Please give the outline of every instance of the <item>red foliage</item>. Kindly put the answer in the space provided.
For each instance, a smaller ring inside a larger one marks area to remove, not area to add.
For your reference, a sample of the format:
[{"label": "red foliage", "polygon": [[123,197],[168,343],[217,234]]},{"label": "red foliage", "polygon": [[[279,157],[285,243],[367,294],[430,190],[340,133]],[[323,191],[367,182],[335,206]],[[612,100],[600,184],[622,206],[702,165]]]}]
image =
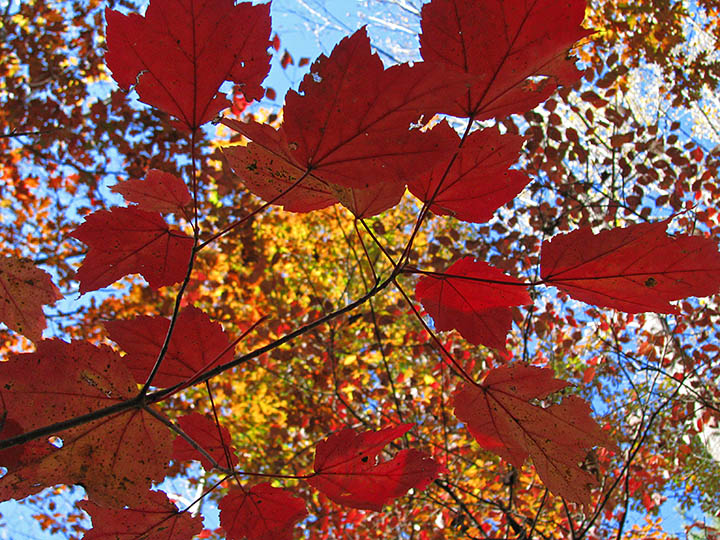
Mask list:
[{"label": "red foliage", "polygon": [[[165,387],[184,382],[196,375],[219,364],[229,361],[232,357],[233,350],[225,333],[219,323],[211,321],[209,317],[199,309],[192,307],[185,307],[179,314],[164,360],[153,381],[153,385]],[[167,335],[171,320],[163,317],[152,317],[144,316],[135,319],[107,321],[105,325],[111,338],[127,353],[123,360],[139,384],[145,383],[157,359]]]},{"label": "red foliage", "polygon": [[264,92],[260,85],[270,68],[268,51],[270,31],[269,4],[253,6],[249,3],[234,4],[233,0],[205,0],[190,2],[183,0],[154,0],[149,6],[144,17],[134,13],[125,15],[111,9],[106,9],[108,51],[105,58],[116,82],[124,89],[134,88],[142,101],[176,117],[184,128],[192,130],[211,120],[223,109],[230,105],[226,98],[218,95],[219,86],[227,80],[240,84],[244,95],[249,100],[260,99]]},{"label": "red foliage", "polygon": [[15,257],[0,258],[0,322],[4,323],[10,328],[24,335],[35,342],[39,341],[43,330],[46,326],[45,317],[41,307],[46,304],[51,304],[63,297],[46,272],[36,267],[32,261]]},{"label": "red foliage", "polygon": [[192,197],[183,181],[174,175],[153,169],[149,171],[145,179],[132,179],[121,182],[111,187],[111,191],[122,194],[126,201],[136,203],[138,209],[150,212],[172,213],[179,213],[192,203]]},{"label": "red foliage", "polygon": [[591,229],[585,228],[554,237],[542,247],[542,277],[545,283],[554,285],[574,298],[595,305],[609,307],[632,313],[642,312],[679,313],[678,308],[667,302],[691,296],[708,296],[720,290],[720,254],[715,240],[697,236],[682,235],[670,236],[665,233],[667,221],[655,223],[645,223],[593,233]]},{"label": "red foliage", "polygon": [[[541,248],[541,280],[525,283],[470,255],[439,272],[412,267],[414,238],[430,212],[482,224],[526,187],[530,178],[512,169],[524,139],[493,127],[472,132],[473,122],[528,111],[561,86],[574,83],[580,76],[567,50],[589,32],[581,27],[586,2],[434,0],[422,8],[421,52],[425,61],[384,68],[363,28],[341,41],[329,55],[317,58],[297,91],[288,92],[281,127],[226,119],[221,122],[251,141],[224,149],[229,164],[249,192],[293,212],[307,212],[340,203],[358,218],[370,217],[396,206],[407,188],[424,203],[402,251],[373,239],[391,271],[374,271],[375,284],[364,281],[365,295],[341,308],[315,311],[297,301],[291,306],[298,322],[282,320],[258,339],[262,344],[233,362],[234,346],[220,325],[196,307],[181,307],[200,249],[255,215],[249,212],[203,244],[199,238],[214,225],[213,216],[192,216],[193,238],[167,223],[160,211],[186,218],[190,204],[197,210],[204,169],[196,167],[198,129],[230,104],[218,91],[224,80],[235,83],[235,113],[250,100],[274,94],[260,86],[269,69],[268,47],[280,50],[277,36],[270,42],[269,5],[234,4],[233,0],[152,0],[144,16],[107,10],[107,63],[121,89],[135,88],[141,100],[173,116],[189,132],[193,194],[178,176],[151,169],[144,180],[125,180],[112,188],[136,206],[95,211],[71,235],[89,247],[76,276],[81,294],[102,288],[129,274],[140,273],[154,289],[179,283],[173,319],[146,316],[106,322],[107,334],[126,352],[125,356],[86,341],[39,340],[46,323],[41,308],[61,297],[48,274],[17,256],[0,259],[0,320],[37,343],[37,350],[0,363],[2,422],[0,498],[21,498],[60,483],[84,485],[90,499],[81,505],[96,521],[87,538],[189,539],[202,525],[149,487],[166,476],[170,463],[199,459],[207,470],[217,463],[226,475],[217,486],[247,475],[302,479],[340,506],[377,511],[409,490],[423,490],[446,469],[418,449],[403,449],[387,462],[379,458],[386,446],[408,432],[413,423],[363,433],[348,427],[317,443],[313,474],[297,476],[234,470],[238,462],[227,427],[196,412],[177,418],[177,426],[151,404],[186,399],[172,393],[189,380],[204,382],[243,362],[261,359],[274,371],[287,343],[360,307],[386,288],[397,284],[401,274],[422,274],[414,292],[435,324],[427,332],[440,343],[434,331],[457,330],[467,341],[503,351],[515,307],[533,303],[528,287],[549,284],[581,301],[631,312],[679,312],[669,301],[716,293],[720,285],[720,257],[714,240],[691,235],[668,236],[665,221],[593,233],[589,227],[556,236]],[[569,385],[551,370],[522,364],[490,370],[479,385],[465,371],[453,397],[455,413],[480,445],[519,469],[529,457],[549,490],[572,501],[589,504],[595,477],[580,466],[594,446],[615,447],[591,417],[589,403],[573,395],[556,404],[539,403]],[[221,524],[229,539],[274,540],[292,538],[294,525],[306,516],[305,502],[286,491],[265,483],[231,489],[219,502]],[[429,130],[428,121],[438,112],[472,119],[461,137],[445,121]],[[248,233],[243,259],[255,260],[254,238]],[[344,525],[358,523],[362,517],[353,511],[336,519]],[[369,314],[380,346],[380,328],[373,305]],[[267,281],[256,287],[268,297],[277,283]],[[585,383],[596,378],[595,366],[584,371]],[[285,68],[294,61],[286,51],[280,63]],[[335,395],[340,399],[342,383],[335,382]],[[167,389],[148,393],[150,385]],[[622,134],[618,147],[632,137]]]},{"label": "red foliage", "polygon": [[482,344],[500,350],[504,349],[506,335],[512,322],[510,306],[518,306],[533,303],[526,289],[520,281],[507,275],[500,270],[471,257],[466,257],[451,265],[443,274],[432,274],[422,277],[418,282],[416,288],[416,297],[434,319],[436,329],[441,331],[457,329],[464,338],[474,344]]},{"label": "red foliage", "polygon": [[378,462],[378,455],[387,444],[411,430],[414,424],[406,424],[377,431],[356,432],[352,429],[348,428],[332,435],[317,445],[314,467],[315,474],[308,478],[308,483],[325,494],[336,503],[355,508],[380,511],[387,502],[404,494],[411,488],[422,490],[445,469],[426,454],[416,450],[402,450],[392,460]]},{"label": "red foliage", "polygon": [[[238,460],[232,447],[230,433],[226,427],[217,425],[213,419],[198,413],[191,413],[176,419],[182,431],[196,442],[221,466],[231,468],[237,464]],[[177,461],[199,460],[205,469],[209,470],[213,468],[212,462],[204,455],[191,445],[182,436],[178,435],[173,442],[173,449],[172,458]]]},{"label": "red foliage", "polygon": [[219,501],[221,527],[226,531],[228,540],[241,540],[246,537],[252,540],[288,540],[292,538],[294,525],[306,516],[305,503],[300,499],[291,495],[285,490],[273,487],[268,483],[260,483],[249,489],[237,488],[232,490]]},{"label": "red foliage", "polygon": [[464,422],[475,439],[482,447],[497,454],[519,469],[530,456],[541,479],[554,494],[585,504],[590,502],[590,487],[596,483],[595,478],[577,465],[584,461],[589,449],[596,445],[614,448],[614,444],[591,418],[589,405],[577,396],[569,396],[562,403],[545,407],[529,403],[530,399],[542,399],[567,386],[566,382],[555,378],[551,369],[517,365],[494,369],[487,373],[482,384],[465,383],[454,393],[455,416]]},{"label": "red foliage", "polygon": [[129,274],[140,273],[153,288],[174,284],[183,280],[190,260],[193,243],[193,239],[177,229],[169,227],[160,214],[148,212],[134,208],[115,208],[109,211],[102,210],[87,216],[84,223],[71,234],[90,248],[77,274],[81,293],[99,289],[108,285]]},{"label": "red foliage", "polygon": [[148,540],[174,540],[180,538],[190,538],[202,530],[202,521],[200,516],[192,516],[187,512],[179,512],[175,505],[170,501],[165,493],[160,491],[152,491],[147,494],[147,499],[138,505],[126,509],[109,508],[96,504],[91,501],[81,501],[79,506],[91,516],[93,523],[93,529],[84,536],[84,540],[134,540],[141,538]]}]

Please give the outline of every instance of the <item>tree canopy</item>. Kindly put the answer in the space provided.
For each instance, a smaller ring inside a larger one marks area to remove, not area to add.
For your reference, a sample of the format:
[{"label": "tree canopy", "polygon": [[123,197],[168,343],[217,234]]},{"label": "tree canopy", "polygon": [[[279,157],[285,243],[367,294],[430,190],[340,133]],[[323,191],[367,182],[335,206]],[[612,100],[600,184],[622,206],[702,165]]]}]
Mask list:
[{"label": "tree canopy", "polygon": [[[0,458],[2,499],[31,504],[40,527],[68,538],[111,539],[469,538],[564,539],[711,537],[720,486],[718,322],[718,112],[718,2],[580,0],[381,2],[368,4],[369,25],[350,32],[318,59],[295,59],[273,27],[270,5],[218,0],[151,0],[144,12],[132,0],[71,2],[7,1],[2,12],[0,70],[2,185],[0,279]],[[265,80],[272,62],[303,77],[282,99]],[[376,43],[374,24],[417,37],[417,49]],[[308,26],[328,23],[320,6],[309,5]],[[688,519],[662,520],[669,505]]]}]

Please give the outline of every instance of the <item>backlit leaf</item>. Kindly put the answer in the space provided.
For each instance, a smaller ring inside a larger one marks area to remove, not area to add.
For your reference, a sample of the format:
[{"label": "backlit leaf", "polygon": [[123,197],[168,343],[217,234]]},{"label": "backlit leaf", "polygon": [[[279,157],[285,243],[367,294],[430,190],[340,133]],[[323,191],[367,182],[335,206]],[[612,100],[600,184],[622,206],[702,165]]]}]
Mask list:
[{"label": "backlit leaf", "polygon": [[154,289],[182,281],[187,271],[193,245],[193,239],[177,229],[169,227],[160,214],[148,212],[134,208],[124,208],[120,207],[109,210],[100,210],[86,217],[85,222],[70,234],[90,247],[89,251],[77,273],[77,277],[80,281],[80,292],[83,293],[104,287],[126,275],[140,273]]},{"label": "backlit leaf", "polygon": [[[21,464],[0,478],[0,499],[21,498],[56,484],[82,484],[92,500],[104,505],[117,507],[142,501],[152,482],[162,480],[166,473],[171,450],[171,436],[168,428],[149,413],[141,409],[133,409],[59,432],[63,447],[47,452],[31,451],[32,459],[23,458]],[[86,342],[66,343],[58,339],[39,342],[37,352],[13,355],[8,362],[0,363],[0,395],[7,418],[16,421],[25,432],[94,411],[133,398],[137,392],[137,386],[119,356],[106,346],[97,347]]]},{"label": "backlit leaf", "polygon": [[31,260],[9,256],[0,258],[0,322],[4,323],[11,329],[24,335],[34,342],[39,341],[46,323],[42,308],[46,304],[51,304],[62,298],[62,296],[48,273],[36,267]]},{"label": "backlit leaf", "polygon": [[456,329],[466,339],[474,344],[482,344],[500,350],[504,348],[505,338],[512,321],[510,307],[533,303],[526,289],[520,281],[481,261],[477,261],[470,257],[466,257],[451,265],[444,273],[425,275],[418,281],[415,292],[417,298],[433,319],[436,329],[442,331]]},{"label": "backlit leaf", "polygon": [[293,529],[296,523],[306,517],[305,503],[285,490],[273,487],[268,483],[260,483],[249,489],[241,488],[232,490],[222,498],[218,504],[220,511],[220,524],[227,534],[227,540],[241,540],[245,537],[249,540],[290,540],[293,536]]},{"label": "backlit leaf", "polygon": [[378,461],[378,456],[385,446],[411,429],[414,424],[405,424],[377,431],[357,432],[349,427],[330,436],[317,445],[314,467],[315,474],[307,480],[309,484],[321,491],[336,503],[355,508],[379,511],[392,499],[402,496],[410,489],[422,490],[445,469],[426,454],[417,450],[401,450],[391,461]]},{"label": "backlit leaf", "polygon": [[697,236],[682,235],[670,236],[666,234],[667,220],[662,222],[637,224],[628,227],[605,230],[595,234],[588,227],[554,237],[543,245],[541,256],[541,276],[545,283],[556,287],[578,300],[600,306],[613,308],[632,313],[645,312],[678,313],[678,309],[668,302],[692,296],[708,296],[720,291],[720,254],[715,240]]},{"label": "backlit leaf", "polygon": [[144,17],[134,13],[126,15],[110,9],[106,9],[108,53],[104,56],[116,82],[124,89],[134,88],[142,101],[175,116],[185,128],[192,130],[213,119],[219,111],[229,106],[229,100],[217,94],[221,84],[227,80],[240,84],[247,100],[260,99],[264,92],[260,84],[268,73],[270,57],[267,53],[270,31],[269,4],[253,5],[248,2],[235,5],[233,0],[151,0]]},{"label": "backlit leaf", "polygon": [[192,203],[192,198],[184,182],[176,176],[152,168],[147,174],[145,179],[130,179],[119,183],[111,187],[111,191],[122,194],[126,201],[137,203],[139,209],[151,212],[179,212]]},{"label": "backlit leaf", "polygon": [[150,491],[143,502],[133,507],[120,509],[103,507],[91,501],[79,501],[79,506],[91,516],[94,527],[83,536],[83,540],[189,540],[202,530],[202,520],[200,516],[194,516],[189,512],[180,512],[163,491]]},{"label": "backlit leaf", "polygon": [[[572,84],[581,76],[571,59],[566,58],[568,50],[577,41],[589,33],[581,27],[585,14],[585,0],[539,0],[531,2],[524,0],[509,0],[502,2],[479,2],[475,0],[434,0],[422,8],[421,54],[426,62],[437,63],[449,69],[476,76],[471,88],[462,98],[454,100],[440,112],[480,120],[526,111],[543,101],[560,85]],[[543,77],[539,82],[529,81],[528,77]]]},{"label": "backlit leaf", "polygon": [[558,404],[545,407],[531,403],[530,399],[541,399],[567,386],[566,382],[555,378],[552,369],[519,365],[501,367],[489,371],[481,385],[464,383],[455,392],[453,398],[456,417],[467,425],[468,430],[482,447],[497,454],[519,469],[528,457],[532,459],[539,476],[553,494],[585,504],[590,502],[590,487],[597,483],[592,475],[579,467],[590,448],[596,445],[614,449],[614,444],[591,418],[589,405],[578,396],[570,396]]},{"label": "backlit leaf", "polygon": [[[425,173],[410,181],[408,187],[413,194],[424,202],[432,201],[430,208],[436,214],[449,215],[461,220],[471,222],[484,222],[490,220],[496,210],[514,198],[531,181],[526,174],[508,168],[517,160],[524,138],[513,135],[501,135],[496,128],[488,128],[481,131],[475,131],[468,136],[451,165],[449,159],[440,161]],[[454,142],[454,146],[459,146],[460,138],[452,128],[444,123],[432,130]]]},{"label": "backlit leaf", "polygon": [[[218,426],[215,421],[207,416],[194,412],[177,418],[177,421],[181,429],[204,449],[222,467],[231,468],[235,466],[238,461],[233,448],[229,430],[224,426]],[[206,470],[211,470],[214,466],[204,455],[194,448],[182,436],[178,435],[173,442],[173,459],[177,461],[198,460]]]},{"label": "backlit leaf", "polygon": [[[425,114],[431,116],[437,107],[440,92],[464,87],[465,75],[449,73],[446,78],[430,77],[433,71],[422,63],[411,66],[403,64],[384,70],[379,57],[371,53],[369,40],[363,28],[337,45],[329,57],[321,56],[313,65],[301,84],[299,92],[291,91],[287,95],[282,126],[274,137],[260,132],[255,123],[224,122],[300,171],[289,176],[296,177],[299,172],[310,171],[314,177],[325,182],[351,188],[365,188],[381,182],[405,184],[408,178],[426,169],[451,150],[445,139],[411,128]],[[349,69],[360,65],[362,69]]]},{"label": "backlit leaf", "polygon": [[[233,352],[228,337],[219,323],[211,321],[209,317],[199,309],[191,306],[183,309],[178,316],[173,334],[166,354],[154,380],[153,385],[167,387],[189,380],[193,376],[209,368],[231,360]],[[146,381],[157,359],[165,339],[171,321],[164,317],[154,317],[144,316],[135,319],[107,321],[105,325],[111,338],[127,353],[123,360],[131,371],[137,383],[142,384]]]}]

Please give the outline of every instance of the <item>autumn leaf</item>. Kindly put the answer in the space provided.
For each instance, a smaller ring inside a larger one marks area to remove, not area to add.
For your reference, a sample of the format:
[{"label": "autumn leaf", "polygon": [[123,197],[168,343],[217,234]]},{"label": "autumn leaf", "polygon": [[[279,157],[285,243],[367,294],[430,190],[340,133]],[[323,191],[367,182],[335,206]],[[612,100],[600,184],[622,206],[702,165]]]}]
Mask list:
[{"label": "autumn leaf", "polygon": [[634,224],[628,227],[605,230],[595,234],[587,227],[565,234],[557,235],[543,245],[541,255],[541,277],[546,284],[552,285],[567,293],[573,298],[595,305],[617,309],[631,313],[645,312],[678,313],[678,309],[668,302],[691,296],[708,296],[720,291],[720,257],[716,240],[697,236],[684,235],[668,236],[665,231],[669,221],[655,223]]},{"label": "autumn leaf", "polygon": [[405,184],[397,183],[388,182],[374,185],[364,189],[358,188],[349,188],[341,186],[332,185],[330,186],[332,193],[336,196],[338,201],[349,210],[356,218],[368,218],[379,214],[397,205],[405,192]]},{"label": "autumn leaf", "polygon": [[120,208],[109,210],[100,210],[86,217],[84,222],[70,235],[89,246],[89,250],[77,274],[80,284],[80,292],[84,293],[104,287],[126,275],[140,273],[154,289],[182,281],[187,271],[193,246],[193,239],[177,229],[169,227],[160,214],[148,212],[134,208]]},{"label": "autumn leaf", "polygon": [[[303,213],[327,207],[339,202],[346,207],[357,217],[370,217],[396,205],[405,191],[405,184],[400,182],[385,182],[366,188],[350,188],[329,183],[301,169],[289,152],[283,138],[286,134],[281,130],[276,131],[271,128],[271,132],[260,135],[260,129],[256,129],[259,135],[272,150],[252,141],[246,146],[234,146],[224,148],[224,154],[230,166],[250,191],[267,202],[282,206],[287,211]],[[224,124],[238,131],[247,131],[248,125],[227,118]],[[256,128],[265,127],[257,123]],[[263,135],[269,136],[266,140]]]},{"label": "autumn leaf", "polygon": [[42,307],[46,304],[52,304],[63,297],[62,296],[48,273],[36,267],[34,263],[27,259],[8,256],[0,258],[0,322],[4,323],[11,329],[27,337],[34,342],[40,341],[46,322]]},{"label": "autumn leaf", "polygon": [[[408,178],[421,172],[451,151],[446,140],[418,129],[410,129],[424,114],[430,117],[438,106],[438,92],[457,92],[465,87],[466,75],[449,73],[446,78],[428,77],[433,71],[420,63],[410,66],[404,63],[385,70],[378,56],[371,53],[369,40],[364,28],[340,42],[329,57],[321,56],[312,66],[297,92],[288,92],[284,112],[284,123],[274,136],[260,130],[256,123],[224,122],[273,154],[275,159],[287,162],[281,169],[292,171],[289,176],[296,179],[307,170],[315,178],[330,184],[363,189],[378,183],[395,183],[404,185]],[[234,158],[244,164],[251,160],[241,154],[253,151],[237,146],[230,150],[241,155]],[[244,171],[235,170],[242,177]],[[362,69],[349,69],[360,65]]]},{"label": "autumn leaf", "polygon": [[379,461],[378,456],[385,446],[411,429],[414,424],[403,424],[398,426],[376,431],[357,432],[349,427],[330,436],[317,445],[314,467],[314,473],[306,482],[321,491],[336,503],[355,508],[380,511],[387,502],[403,495],[410,489],[422,490],[445,469],[425,453],[412,449],[401,450],[391,461]]},{"label": "autumn leaf", "polygon": [[510,306],[526,305],[533,302],[522,282],[483,262],[470,257],[465,257],[452,265],[443,273],[428,273],[417,282],[415,294],[433,320],[438,331],[457,329],[465,339],[474,344],[482,344],[498,350],[504,349],[506,336],[512,321]]},{"label": "autumn leaf", "polygon": [[[223,154],[232,169],[248,190],[265,201],[281,206],[287,211],[296,212],[307,212],[333,205],[337,200],[327,183],[304,172],[294,161],[287,148],[282,146],[282,141],[278,140],[273,151],[252,141],[246,146],[233,146],[223,148]],[[225,119],[224,123],[230,127],[243,129],[241,122]],[[284,134],[279,131],[278,138]]]},{"label": "autumn leaf", "polygon": [[119,183],[111,187],[111,191],[122,194],[126,201],[137,203],[137,208],[148,212],[175,213],[181,213],[186,207],[192,203],[192,198],[184,182],[176,176],[156,169],[151,169],[144,179],[130,179]]},{"label": "autumn leaf", "polygon": [[552,493],[583,504],[590,504],[590,488],[597,483],[592,475],[579,467],[592,446],[616,447],[607,435],[591,418],[589,405],[576,395],[565,398],[561,403],[545,407],[531,403],[531,399],[542,399],[567,386],[566,382],[555,378],[552,369],[521,365],[499,367],[488,372],[482,384],[464,383],[455,392],[453,398],[455,416],[464,423],[480,446],[496,454],[519,469],[530,456],[541,479]]},{"label": "autumn leaf", "polygon": [[[177,418],[177,421],[181,429],[205,450],[221,467],[232,468],[237,464],[238,460],[232,445],[230,433],[226,427],[217,425],[215,421],[204,415],[194,412]],[[178,461],[199,460],[206,471],[212,470],[214,466],[204,455],[194,448],[182,436],[178,435],[173,442],[173,448],[172,459]]]},{"label": "autumn leaf", "polygon": [[[200,309],[190,306],[183,309],[178,316],[166,354],[153,382],[154,386],[167,387],[184,382],[203,371],[231,360],[233,353],[228,337],[219,323],[213,321]],[[127,354],[123,359],[137,382],[141,384],[145,383],[158,357],[167,334],[170,323],[168,318],[143,316],[129,320],[116,320],[104,322],[110,336]]]},{"label": "autumn leaf", "polygon": [[[35,440],[24,444],[15,446],[0,450],[0,466],[5,467],[8,473],[13,471],[55,450],[56,447],[45,441]],[[4,417],[0,423],[0,441],[8,439],[23,434],[25,431],[19,423],[11,418]]]},{"label": "autumn leaf", "polygon": [[[460,117],[471,117],[476,120],[505,117],[509,114],[528,111],[549,97],[559,85],[570,85],[581,76],[572,59],[567,58],[567,49],[590,32],[580,27],[585,15],[585,0],[570,0],[562,3],[555,0],[487,2],[472,0],[434,0],[422,8],[421,54],[426,63],[437,63],[448,69],[477,77],[470,88],[460,99],[450,99],[448,104],[441,112]],[[528,81],[529,77],[543,77],[539,82]]]},{"label": "autumn leaf", "polygon": [[[409,182],[408,189],[423,202],[431,202],[430,209],[436,214],[452,216],[462,221],[475,222],[484,222],[490,220],[496,210],[514,198],[530,181],[527,175],[515,170],[509,170],[509,166],[516,162],[523,143],[523,138],[515,135],[501,135],[497,128],[489,128],[469,134],[458,153],[454,158],[438,162],[435,166]],[[451,141],[448,145],[460,146],[460,137],[447,123],[443,123],[432,130]]]},{"label": "autumn leaf", "polygon": [[90,515],[93,523],[93,528],[83,536],[83,540],[189,540],[202,530],[202,517],[194,516],[187,512],[180,512],[163,491],[149,491],[142,503],[135,506],[121,509],[104,507],[91,501],[85,500],[78,503],[81,508]]},{"label": "autumn leaf", "polygon": [[[152,482],[162,480],[166,473],[171,450],[171,437],[168,428],[145,410],[130,410],[58,432],[63,445],[48,452],[46,447],[38,453],[36,446],[29,453],[31,458],[23,457],[20,464],[0,479],[0,499],[21,498],[56,484],[82,484],[93,501],[116,508],[141,502]],[[16,421],[25,432],[95,411],[133,398],[137,393],[137,385],[117,354],[105,346],[97,347],[86,342],[66,343],[58,339],[38,342],[37,352],[13,355],[9,361],[0,363],[0,395],[7,418]]]},{"label": "autumn leaf", "polygon": [[232,490],[223,497],[218,504],[220,511],[220,524],[227,534],[227,540],[241,540],[245,537],[249,540],[290,540],[293,536],[292,532],[295,524],[306,516],[305,503],[300,499],[291,495],[285,490],[272,487],[269,482],[256,485],[249,489],[241,488]]},{"label": "autumn leaf", "polygon": [[211,120],[231,103],[217,92],[225,80],[239,84],[247,100],[260,99],[265,92],[260,85],[269,70],[270,5],[234,4],[233,0],[151,0],[144,17],[134,13],[126,15],[110,9],[106,9],[108,53],[104,56],[116,82],[125,90],[134,88],[142,101],[178,118],[183,127],[192,130]]}]

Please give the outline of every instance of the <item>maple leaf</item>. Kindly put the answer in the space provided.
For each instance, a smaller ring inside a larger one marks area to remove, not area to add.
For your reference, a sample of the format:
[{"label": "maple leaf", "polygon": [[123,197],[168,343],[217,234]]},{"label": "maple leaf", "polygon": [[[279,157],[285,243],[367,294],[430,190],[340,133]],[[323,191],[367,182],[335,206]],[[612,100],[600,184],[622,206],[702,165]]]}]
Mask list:
[{"label": "maple leaf", "polygon": [[667,302],[691,296],[707,296],[717,293],[720,288],[720,256],[715,239],[686,235],[668,236],[665,231],[669,221],[662,222],[637,224],[628,227],[605,230],[595,234],[587,227],[553,237],[550,241],[543,244],[541,254],[541,277],[546,284],[552,285],[567,293],[573,298],[595,305],[613,308],[632,313],[644,312],[679,313],[678,309]]},{"label": "maple leaf", "polygon": [[85,218],[85,222],[72,232],[71,236],[88,245],[90,249],[77,273],[81,293],[99,289],[110,284],[126,275],[140,273],[153,288],[174,284],[183,280],[188,268],[193,246],[193,239],[177,229],[170,228],[159,213],[146,212],[135,208],[120,208],[96,211]]},{"label": "maple leaf", "polygon": [[247,146],[234,146],[224,148],[224,154],[230,166],[251,192],[266,201],[283,207],[286,211],[297,212],[307,212],[327,207],[339,202],[349,209],[356,217],[368,217],[376,215],[398,203],[405,190],[405,184],[401,182],[385,182],[366,188],[350,188],[329,183],[302,169],[289,152],[284,131],[273,129],[261,124],[244,124],[231,119],[225,119],[223,123],[237,131],[252,132],[254,139],[264,141],[260,144],[251,141]]},{"label": "maple leaf", "polygon": [[[55,450],[55,446],[43,441],[36,440],[20,445],[14,446],[0,450],[0,466],[5,467],[8,473],[23,466]],[[5,440],[24,433],[25,432],[21,425],[13,419],[6,416],[7,411],[3,411],[4,416],[0,425],[0,440]]]},{"label": "maple leaf", "polygon": [[445,469],[425,453],[413,449],[400,451],[391,461],[378,462],[378,455],[386,445],[411,429],[414,424],[403,424],[378,431],[357,432],[349,427],[331,435],[317,445],[314,467],[314,475],[307,479],[308,483],[325,494],[336,503],[355,508],[380,511],[389,500],[402,496],[410,489],[422,490]]},{"label": "maple leaf", "polygon": [[331,185],[331,190],[337,198],[340,203],[351,211],[354,216],[358,218],[367,218],[377,215],[398,204],[405,191],[405,185],[401,183],[394,183],[391,182],[378,184],[362,189]]},{"label": "maple leaf", "polygon": [[4,323],[11,329],[27,337],[34,342],[39,341],[46,323],[42,308],[46,304],[51,304],[62,298],[62,296],[48,273],[36,267],[34,263],[27,259],[8,256],[0,258],[0,322]]},{"label": "maple leaf", "polygon": [[[447,100],[453,104],[440,111],[451,115],[482,120],[530,110],[554,92],[558,85],[567,85],[576,81],[581,75],[567,55],[568,49],[578,40],[590,33],[580,26],[585,16],[585,0],[570,0],[564,3],[553,0],[508,0],[501,2],[479,2],[475,0],[434,0],[422,7],[421,55],[426,62],[439,64],[446,68],[478,77],[462,98]],[[539,83],[529,84],[528,77],[544,77]]]},{"label": "maple leaf", "polygon": [[77,504],[92,517],[93,528],[83,536],[83,540],[189,540],[202,530],[202,516],[193,516],[188,512],[180,512],[163,491],[151,491],[146,494],[146,499],[136,506],[120,509],[103,507],[91,501],[81,501]]},{"label": "maple leaf", "polygon": [[224,496],[218,504],[220,511],[220,524],[227,534],[227,540],[241,540],[246,537],[250,540],[290,540],[292,536],[292,531],[296,523],[304,518],[307,514],[304,501],[291,495],[285,490],[273,487],[268,483],[260,483],[247,490],[245,488],[233,489]]},{"label": "maple leaf", "polygon": [[234,4],[233,0],[151,0],[144,17],[134,13],[126,15],[110,9],[106,9],[108,51],[105,60],[117,83],[126,90],[133,86],[142,101],[175,116],[186,129],[193,130],[211,120],[231,103],[224,97],[216,95],[222,83],[227,80],[237,83],[248,100],[260,99],[264,92],[260,85],[269,70],[270,5]]},{"label": "maple leaf", "polygon": [[[378,56],[372,53],[366,31],[362,28],[338,44],[329,57],[321,56],[313,65],[300,86],[299,92],[289,91],[284,109],[284,123],[275,133],[259,128],[257,123],[224,122],[273,154],[280,165],[284,175],[296,179],[305,172],[322,181],[350,188],[365,188],[382,182],[404,184],[408,178],[424,170],[450,151],[446,140],[410,127],[424,115],[429,118],[439,106],[439,92],[450,92],[453,96],[465,88],[466,76],[449,74],[445,77],[428,77],[434,71],[420,63],[411,67],[406,64],[394,66],[385,71]],[[256,150],[233,147],[232,152],[239,154],[235,159],[247,165],[253,159],[242,155]],[[259,161],[265,163],[271,159],[267,156]],[[242,177],[245,171],[235,170]],[[363,69],[351,69],[360,65]]]},{"label": "maple leaf", "polygon": [[486,375],[482,384],[465,383],[456,390],[453,397],[455,416],[464,423],[480,446],[498,455],[519,469],[527,458],[531,457],[539,476],[552,493],[583,504],[590,503],[590,487],[596,483],[594,476],[579,467],[591,447],[595,446],[616,447],[607,435],[591,418],[589,405],[578,396],[570,396],[558,404],[544,407],[530,403],[530,399],[541,399],[567,386],[567,382],[555,378],[552,369],[520,365],[492,369]]},{"label": "maple leaf", "polygon": [[[214,420],[198,413],[191,413],[177,418],[181,429],[204,449],[219,464],[228,468],[234,467],[238,461],[233,448],[230,433],[226,427],[217,425]],[[173,442],[173,459],[177,461],[196,460],[200,461],[205,470],[211,470],[214,466],[209,460],[181,436],[177,436]]]},{"label": "maple leaf", "polygon": [[451,265],[443,274],[429,274],[418,280],[415,293],[416,297],[433,319],[436,329],[442,331],[456,329],[466,339],[474,344],[481,344],[500,350],[504,349],[506,336],[512,321],[510,306],[526,305],[533,302],[522,282],[483,262],[470,257],[466,257]]},{"label": "maple leaf", "polygon": [[[201,372],[232,359],[233,351],[227,335],[220,324],[212,321],[201,309],[189,306],[179,313],[166,355],[152,383],[157,386],[167,387],[184,382]],[[170,325],[170,320],[164,317],[143,316],[130,320],[120,320],[108,321],[104,324],[111,338],[127,353],[124,360],[138,384],[142,384],[146,381],[159,355]]]},{"label": "maple leaf", "polygon": [[[471,222],[487,222],[496,210],[514,198],[530,181],[526,174],[507,168],[516,161],[524,139],[514,135],[501,135],[497,128],[489,128],[481,131],[475,131],[467,137],[455,158],[441,161],[425,173],[408,182],[408,188],[416,197],[425,202],[431,202],[430,208],[435,214],[450,215],[460,220]],[[447,123],[443,123],[432,130],[452,141],[449,145],[459,146],[461,140],[458,135]]]},{"label": "maple leaf", "polygon": [[176,176],[153,168],[147,174],[145,179],[132,179],[121,182],[111,187],[111,191],[122,194],[126,201],[136,203],[139,209],[151,212],[165,212],[181,213],[186,207],[192,203],[192,198],[184,182]]},{"label": "maple leaf", "polygon": [[[27,452],[18,465],[0,478],[0,499],[21,498],[56,484],[82,484],[92,500],[116,508],[141,502],[152,482],[161,480],[166,473],[171,450],[171,437],[168,428],[145,410],[134,409],[59,432],[63,446],[49,451],[47,445],[38,452],[36,447]],[[0,397],[5,409],[3,414],[21,426],[24,432],[89,413],[133,398],[137,393],[136,383],[118,355],[107,346],[98,347],[86,342],[67,343],[57,339],[38,342],[37,352],[13,355],[9,361],[0,363]]]},{"label": "maple leaf", "polygon": [[[333,205],[337,200],[327,183],[311,175],[307,175],[287,152],[287,147],[278,141],[277,147],[271,150],[252,141],[246,146],[235,146],[223,148],[223,153],[233,171],[242,181],[249,191],[266,201],[282,206],[286,211],[297,212],[307,212]],[[223,122],[230,127],[238,128],[241,123],[227,119]],[[279,136],[284,135],[280,131]]]}]

